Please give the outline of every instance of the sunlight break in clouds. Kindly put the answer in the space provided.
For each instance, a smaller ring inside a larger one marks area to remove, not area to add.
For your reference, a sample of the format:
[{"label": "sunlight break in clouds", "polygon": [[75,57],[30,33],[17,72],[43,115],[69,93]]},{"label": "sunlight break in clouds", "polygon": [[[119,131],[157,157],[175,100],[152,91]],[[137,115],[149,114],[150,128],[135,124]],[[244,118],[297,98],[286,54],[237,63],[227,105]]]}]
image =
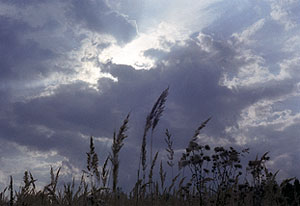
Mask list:
[{"label": "sunlight break in clouds", "polygon": [[[188,39],[190,34],[199,31],[213,21],[217,17],[213,10],[208,8],[211,5],[221,0],[209,1],[196,1],[194,0],[189,2],[175,1],[156,2],[144,1],[140,6],[144,14],[135,20],[139,31],[138,36],[133,41],[123,45],[118,45],[116,42],[109,47],[103,50],[99,56],[99,61],[104,63],[107,62],[111,62],[117,64],[129,65],[136,69],[143,69],[148,70],[155,67],[156,58],[147,55],[147,51],[152,50],[163,53],[169,52],[171,47],[176,43],[183,44],[184,40]],[[119,11],[126,10],[128,5],[123,5],[121,1],[114,1],[111,3],[107,2],[113,8]]]},{"label": "sunlight break in clouds", "polygon": [[81,47],[77,50],[70,52],[70,68],[74,68],[76,72],[72,80],[70,81],[75,81],[79,80],[85,82],[89,84],[91,88],[97,89],[98,81],[101,78],[107,78],[117,82],[117,78],[113,77],[111,74],[107,73],[101,71],[101,68],[97,61],[97,57],[100,52],[98,48],[100,44],[104,44],[115,41],[113,37],[106,35],[98,35],[87,33],[87,37],[81,41]]},{"label": "sunlight break in clouds", "polygon": [[81,81],[85,83],[90,87],[98,91],[98,87],[97,87],[99,79],[103,78],[107,78],[113,80],[111,81],[117,82],[118,80],[109,73],[103,72],[101,71],[101,67],[98,62],[97,57],[100,51],[98,47],[109,42],[116,41],[112,36],[106,35],[92,34],[94,33],[79,30],[78,33],[87,37],[80,41],[80,47],[72,50],[65,55],[56,62],[55,67],[64,68],[65,71],[71,71],[68,73],[53,73],[54,76],[51,76],[44,81],[48,81],[48,87],[42,95],[43,96],[51,95],[55,89],[57,89],[60,85],[71,84],[75,82]]},{"label": "sunlight break in clouds", "polygon": [[175,26],[180,29],[188,29],[192,33],[200,30],[211,23],[223,13],[220,9],[217,13],[214,9],[214,5],[225,0],[200,0],[202,1],[194,0],[187,1],[175,0],[166,0],[162,1],[158,0],[134,0],[130,1],[124,0],[107,0],[107,4],[113,9],[121,13],[128,15],[129,19],[135,20],[137,24],[139,32],[146,33],[157,27],[160,23],[165,22],[168,24],[176,25]]},{"label": "sunlight break in clouds", "polygon": [[155,66],[155,60],[150,56],[144,55],[148,50],[152,49],[156,50],[160,52],[169,52],[171,47],[177,42],[183,42],[187,37],[188,39],[187,33],[182,33],[179,29],[172,25],[162,22],[157,28],[147,34],[139,34],[138,37],[131,42],[123,46],[115,44],[103,50],[98,57],[100,62],[108,62],[110,61],[115,64],[120,64],[129,65],[137,69],[144,69],[149,70]]}]

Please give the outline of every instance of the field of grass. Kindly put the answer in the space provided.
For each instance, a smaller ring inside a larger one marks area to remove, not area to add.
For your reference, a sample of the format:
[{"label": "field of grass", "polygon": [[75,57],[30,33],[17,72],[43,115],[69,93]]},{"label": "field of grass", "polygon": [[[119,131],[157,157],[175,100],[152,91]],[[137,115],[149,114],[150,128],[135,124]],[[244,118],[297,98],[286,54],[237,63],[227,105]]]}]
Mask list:
[{"label": "field of grass", "polygon": [[[248,148],[239,151],[232,147],[226,148],[221,146],[212,148],[208,145],[202,145],[198,140],[199,133],[208,123],[210,118],[203,122],[196,130],[180,159],[175,161],[172,136],[168,129],[165,134],[167,162],[158,161],[159,154],[152,151],[153,135],[160,118],[163,113],[169,90],[165,89],[159,97],[147,117],[141,142],[139,165],[137,165],[137,173],[136,182],[132,186],[132,191],[124,193],[118,185],[118,179],[122,177],[122,171],[119,171],[119,153],[125,143],[127,136],[128,125],[130,114],[126,117],[118,132],[113,133],[113,141],[110,154],[100,166],[92,136],[90,140],[90,150],[86,153],[87,163],[82,175],[80,183],[76,184],[74,179],[73,183],[65,184],[62,188],[58,188],[60,168],[56,171],[51,168],[50,174],[51,180],[49,184],[45,186],[43,190],[37,190],[35,186],[36,181],[29,171],[24,171],[23,185],[17,192],[13,186],[13,178],[10,176],[10,184],[0,194],[0,205],[44,206],[65,205],[75,206],[134,205],[170,205],[179,206],[183,205],[212,206],[224,205],[237,206],[274,206],[278,205],[295,206],[300,205],[300,184],[297,178],[291,178],[278,183],[276,179],[277,172],[273,173],[266,168],[266,163],[270,158],[267,152],[253,160],[249,161],[247,166],[242,166],[241,161],[249,152]],[[159,172],[155,180],[154,167],[158,167]],[[164,166],[168,167],[169,174]]]}]

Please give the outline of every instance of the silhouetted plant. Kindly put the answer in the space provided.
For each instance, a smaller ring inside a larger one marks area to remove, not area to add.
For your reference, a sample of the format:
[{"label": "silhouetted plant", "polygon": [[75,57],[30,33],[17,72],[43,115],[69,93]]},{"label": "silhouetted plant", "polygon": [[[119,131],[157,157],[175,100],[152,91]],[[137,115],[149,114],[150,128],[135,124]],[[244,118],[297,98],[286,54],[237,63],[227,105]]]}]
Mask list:
[{"label": "silhouetted plant", "polygon": [[99,184],[100,178],[100,174],[98,170],[98,156],[96,152],[95,153],[95,148],[93,140],[93,138],[91,135],[90,140],[90,147],[89,145],[90,151],[86,153],[87,155],[87,167],[86,165],[87,171],[85,170],[82,171],[87,174],[87,175],[90,179],[90,184],[91,182],[92,187],[95,186],[94,180],[94,176],[96,180]]},{"label": "silhouetted plant", "polygon": [[204,128],[210,119],[210,118],[205,121],[198,127],[187,148],[186,147],[186,152],[182,154],[182,156],[179,162],[179,169],[184,168],[182,167],[188,166],[192,174],[192,181],[196,188],[198,193],[199,199],[199,205],[203,206],[204,202],[203,193],[206,187],[206,183],[212,180],[206,176],[209,172],[210,171],[204,168],[204,164],[207,163],[211,161],[209,156],[205,156],[204,152],[210,150],[210,148],[208,145],[204,147],[201,145],[197,143],[198,135],[200,134],[200,130]]},{"label": "silhouetted plant", "polygon": [[[137,180],[131,192],[127,194],[118,186],[119,170],[119,152],[124,145],[124,141],[127,137],[129,114],[125,119],[118,132],[114,132],[111,152],[105,160],[100,171],[98,158],[92,136],[90,139],[89,152],[87,152],[87,164],[78,187],[74,178],[72,182],[64,184],[61,188],[57,187],[61,167],[55,173],[51,166],[50,171],[50,183],[41,191],[36,191],[35,185],[37,181],[29,171],[24,171],[23,184],[18,191],[14,191],[12,175],[8,186],[0,194],[0,205],[19,206],[57,206],[70,205],[74,206],[135,205],[172,205],[177,206],[186,205],[191,206],[198,205],[217,206],[221,205],[240,206],[266,206],[295,206],[300,205],[300,184],[298,179],[289,178],[278,184],[276,178],[278,171],[274,173],[268,170],[266,163],[270,158],[267,153],[249,162],[245,172],[240,160],[249,152],[249,148],[240,151],[230,147],[217,146],[212,149],[210,145],[201,144],[199,136],[202,130],[210,120],[210,118],[203,122],[196,130],[187,147],[178,162],[179,169],[175,172],[175,152],[173,148],[173,138],[167,129],[165,135],[167,158],[165,163],[172,169],[172,175],[168,175],[164,168],[164,159],[160,159],[159,180],[155,180],[155,166],[159,158],[158,152],[152,157],[152,140],[154,131],[164,110],[168,88],[159,96],[147,118],[142,139],[141,152],[139,160]],[[149,170],[147,172],[147,160],[146,139],[150,129],[151,135]],[[111,169],[112,186],[109,187],[110,180],[109,175]],[[185,175],[184,168],[190,168]],[[90,181],[85,182],[85,177],[89,177]],[[248,178],[249,173],[251,177],[249,182]],[[240,178],[244,173],[244,179]],[[146,182],[146,171],[148,178]],[[142,178],[139,177],[142,171]],[[290,183],[294,179],[294,184]]]},{"label": "silhouetted plant", "polygon": [[125,133],[128,129],[129,114],[128,114],[124,121],[122,126],[121,126],[117,135],[116,134],[114,131],[113,142],[111,149],[112,149],[112,154],[110,155],[110,159],[112,163],[113,168],[112,169],[113,175],[112,173],[113,179],[113,193],[116,193],[118,177],[119,165],[119,158],[118,156],[120,151],[124,144],[123,142],[127,137],[127,135]]},{"label": "silhouetted plant", "polygon": [[172,176],[172,179],[174,175],[173,174],[173,166],[175,165],[173,161],[174,161],[174,149],[172,148],[173,144],[173,142],[171,138],[171,134],[170,134],[168,129],[167,128],[165,133],[166,135],[165,141],[167,145],[167,146],[166,150],[168,154],[167,155],[168,160],[167,163],[171,168]]},{"label": "silhouetted plant", "polygon": [[14,202],[14,196],[13,183],[13,179],[11,175],[10,178],[10,183],[9,187],[10,193],[10,201],[9,202],[10,206],[13,206]]}]

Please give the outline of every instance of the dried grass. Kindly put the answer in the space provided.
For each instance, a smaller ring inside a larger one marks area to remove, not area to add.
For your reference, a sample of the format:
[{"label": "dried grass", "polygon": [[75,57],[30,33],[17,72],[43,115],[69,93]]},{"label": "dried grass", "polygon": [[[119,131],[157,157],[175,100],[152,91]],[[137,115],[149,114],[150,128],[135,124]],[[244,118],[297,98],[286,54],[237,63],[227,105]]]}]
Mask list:
[{"label": "dried grass", "polygon": [[[0,205],[19,206],[23,205],[38,206],[61,206],[66,205],[79,206],[140,205],[170,205],[178,206],[187,205],[192,206],[196,205],[217,206],[221,205],[240,206],[262,206],[266,205],[279,206],[289,206],[300,205],[300,184],[298,179],[292,178],[287,179],[280,184],[277,183],[276,178],[278,171],[273,174],[266,168],[266,163],[269,159],[268,153],[263,154],[259,159],[258,155],[255,160],[250,161],[244,173],[240,163],[249,149],[239,151],[231,147],[227,149],[222,147],[215,147],[212,151],[209,145],[202,145],[197,141],[201,130],[209,123],[210,118],[205,121],[197,128],[179,162],[179,169],[174,172],[177,176],[173,177],[173,172],[175,160],[172,136],[167,129],[165,135],[167,158],[166,163],[172,170],[172,177],[163,168],[164,162],[161,158],[158,174],[159,180],[155,180],[155,165],[158,160],[158,152],[156,152],[154,158],[150,158],[150,169],[148,175],[148,179],[146,183],[147,161],[146,138],[149,130],[153,132],[157,125],[164,109],[168,91],[168,87],[160,96],[147,117],[142,140],[140,160],[138,167],[137,180],[130,194],[125,193],[118,187],[119,169],[119,152],[124,145],[124,141],[127,137],[126,133],[128,129],[129,116],[128,114],[118,132],[113,134],[113,142],[110,155],[105,159],[101,171],[97,170],[99,162],[92,136],[90,140],[90,149],[87,155],[87,167],[82,176],[80,183],[77,187],[74,178],[71,183],[64,184],[62,189],[58,189],[58,183],[60,168],[55,172],[51,166],[50,171],[50,183],[41,191],[37,191],[35,186],[36,180],[29,171],[25,171],[23,179],[24,184],[17,193],[13,187],[13,179],[11,175],[9,186],[0,193]],[[109,162],[111,167],[112,177],[112,187],[109,186]],[[140,169],[142,169],[143,178],[140,178]],[[89,178],[89,183],[86,182],[85,177]],[[185,168],[189,168],[188,172],[184,172]],[[244,174],[244,180],[239,178]],[[248,180],[250,174],[251,181]]]}]

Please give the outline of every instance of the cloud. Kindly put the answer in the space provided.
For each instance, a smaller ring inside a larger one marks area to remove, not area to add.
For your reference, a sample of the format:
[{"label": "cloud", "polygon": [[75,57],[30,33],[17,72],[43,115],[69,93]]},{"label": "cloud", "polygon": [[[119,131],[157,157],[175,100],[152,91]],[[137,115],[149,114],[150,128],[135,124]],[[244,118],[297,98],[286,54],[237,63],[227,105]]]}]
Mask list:
[{"label": "cloud", "polygon": [[297,35],[290,37],[286,42],[283,48],[283,51],[288,52],[295,55],[299,55],[300,41],[300,35]]},{"label": "cloud", "polygon": [[[94,135],[98,137],[111,137],[113,129],[117,128],[121,122],[121,118],[125,116],[127,112],[132,111],[132,129],[127,143],[129,147],[125,149],[128,155],[136,156],[139,150],[140,138],[145,118],[159,92],[170,85],[170,95],[168,99],[166,112],[162,119],[161,125],[157,133],[163,132],[164,128],[170,128],[170,131],[176,135],[176,145],[185,145],[196,127],[210,116],[214,116],[211,125],[207,128],[205,134],[215,138],[217,143],[219,137],[226,135],[225,130],[228,126],[234,125],[243,109],[264,98],[278,96],[280,92],[270,93],[273,88],[261,93],[257,93],[257,89],[242,89],[237,92],[219,83],[223,73],[223,69],[227,64],[240,66],[248,62],[244,59],[234,58],[238,55],[230,44],[215,40],[209,35],[199,34],[196,38],[187,40],[183,45],[174,43],[169,52],[156,63],[156,68],[151,70],[136,70],[129,66],[114,64],[110,62],[101,65],[104,71],[117,78],[117,82],[107,79],[99,79],[99,91],[89,88],[87,83],[80,82],[58,87],[53,95],[36,98],[25,102],[16,102],[11,108],[13,116],[2,121],[3,127],[7,129],[1,131],[1,136],[14,141],[31,149],[48,151],[55,150],[60,155],[65,157],[76,167],[83,166],[77,160],[84,160],[85,151],[82,145],[89,143],[82,136]],[[109,150],[107,142],[98,141],[103,155],[101,159],[105,158],[105,152]],[[163,148],[163,139],[157,139],[155,149]],[[231,142],[235,140],[227,136]],[[230,63],[223,60],[231,59]],[[282,92],[287,92],[283,87]]]},{"label": "cloud", "polygon": [[[153,53],[154,50],[162,54],[170,51],[171,47],[178,42],[184,43],[182,42],[189,37],[177,29],[181,29],[165,22],[161,22],[156,28],[151,31],[147,33],[142,33],[137,36],[133,41],[129,43],[124,46],[120,45],[115,42],[108,47],[104,49],[101,52],[98,57],[99,61],[103,63],[111,62],[115,64],[120,64],[129,65],[137,69],[146,69],[148,70],[155,67],[155,55],[153,56],[150,51]],[[160,58],[158,55],[156,58]]]},{"label": "cloud", "polygon": [[0,18],[0,23],[3,28],[0,33],[1,41],[6,43],[1,45],[0,49],[1,59],[1,78],[2,80],[0,88],[5,89],[11,89],[14,94],[15,101],[43,96],[51,95],[56,88],[61,84],[68,84],[78,81],[83,81],[89,83],[91,87],[96,88],[97,81],[101,78],[109,78],[115,81],[118,80],[106,73],[101,72],[101,70],[96,59],[99,48],[108,46],[108,42],[115,41],[125,43],[135,36],[135,26],[128,22],[126,17],[113,11],[102,1],[88,1],[83,3],[79,1],[57,2],[55,1],[51,3],[47,2],[40,2],[36,4],[32,2],[22,6],[20,2],[1,3]]},{"label": "cloud", "polygon": [[271,3],[271,10],[270,14],[271,18],[279,23],[283,26],[284,26],[285,30],[289,30],[294,28],[298,25],[297,20],[299,18],[298,13],[299,5],[299,1],[297,0],[285,0],[283,1],[273,0],[268,1]]},{"label": "cloud", "polygon": [[[49,171],[49,165],[57,166],[66,165],[65,173],[71,175],[78,167],[80,172],[84,161],[86,148],[79,146],[87,142],[76,128],[74,131],[63,129],[69,127],[73,123],[67,124],[68,120],[62,120],[60,115],[56,116],[54,113],[59,112],[53,105],[65,105],[61,102],[54,103],[60,94],[70,107],[72,103],[63,97],[67,94],[60,90],[73,91],[80,90],[98,94],[97,90],[98,79],[108,79],[113,82],[118,80],[106,72],[101,72],[97,58],[98,49],[107,47],[113,41],[124,43],[131,40],[136,34],[135,26],[125,16],[113,11],[102,2],[91,1],[83,3],[76,1],[61,2],[57,1],[28,1],[24,4],[18,1],[0,2],[0,23],[1,27],[0,36],[1,43],[0,48],[0,101],[1,109],[0,126],[1,130],[0,135],[1,141],[8,143],[1,144],[1,151],[6,151],[4,147],[9,147],[13,153],[3,152],[2,165],[6,165],[5,171],[1,170],[1,183],[3,183],[4,175],[8,176],[15,170],[14,176],[20,176],[15,180],[20,181],[25,169],[35,170],[40,181],[45,182]],[[77,126],[83,124],[82,129],[86,135],[94,132],[84,127],[87,123],[84,118],[62,114],[63,118],[78,118]],[[56,152],[52,159],[46,158],[42,160],[30,152],[48,155]],[[16,159],[14,163],[18,168],[8,165],[8,153],[11,159]],[[94,11],[90,13],[86,12],[86,16],[80,16],[80,8]],[[101,6],[102,10],[98,10],[95,6]],[[75,159],[81,160],[78,166]],[[102,147],[107,151],[107,145]],[[34,105],[39,108],[35,111]],[[79,158],[74,159],[78,153]],[[79,109],[75,105],[74,109]],[[108,130],[111,135],[112,130]]]},{"label": "cloud", "polygon": [[[7,9],[0,9],[0,23],[5,29],[0,31],[1,44],[0,49],[1,66],[0,101],[0,138],[3,143],[1,149],[7,169],[0,172],[0,182],[4,182],[3,175],[8,175],[10,170],[16,169],[15,175],[22,173],[26,167],[23,162],[29,161],[29,165],[38,165],[35,169],[41,174],[49,173],[47,164],[63,167],[66,176],[84,169],[85,153],[88,149],[88,137],[93,134],[101,164],[107,156],[110,148],[113,131],[119,127],[127,113],[131,112],[129,135],[121,152],[131,157],[130,162],[121,154],[121,168],[129,175],[120,180],[122,186],[134,181],[139,152],[145,118],[152,105],[162,90],[169,86],[170,90],[165,112],[154,134],[155,150],[161,150],[165,147],[163,137],[164,131],[167,127],[174,136],[175,149],[179,152],[185,147],[196,128],[209,117],[213,117],[199,138],[204,143],[243,146],[250,146],[254,153],[263,153],[266,149],[273,151],[274,159],[270,164],[272,168],[281,167],[286,160],[291,164],[299,159],[289,150],[289,143],[293,143],[292,148],[297,151],[297,141],[299,114],[296,103],[299,99],[299,54],[297,50],[297,24],[287,29],[279,24],[266,12],[267,8],[271,8],[275,1],[257,5],[254,10],[249,9],[254,3],[218,3],[203,8],[225,9],[220,11],[223,15],[232,10],[230,5],[239,5],[231,14],[221,19],[207,18],[204,23],[213,22],[206,28],[181,24],[171,23],[175,13],[171,10],[156,16],[161,21],[154,26],[149,23],[148,33],[141,32],[137,35],[129,16],[122,15],[121,11],[130,10],[121,2],[115,1],[114,6],[108,5],[103,1],[90,1],[42,2],[38,4],[34,1],[24,7],[15,1],[10,4],[0,3]],[[21,165],[19,169],[7,164],[7,156],[16,158],[15,164]],[[285,168],[283,172],[290,176],[296,174],[295,169]],[[169,18],[160,19],[160,15],[170,13]],[[39,20],[33,13],[38,10]],[[197,13],[199,6],[190,12]],[[151,9],[158,9],[158,4]]]},{"label": "cloud", "polygon": [[[278,132],[284,132],[298,121],[298,114],[292,114],[289,110],[283,109],[276,112],[269,109],[277,98],[284,102],[291,94],[291,88],[294,88],[294,84],[284,79],[276,82],[270,80],[263,83],[260,79],[252,83],[240,73],[249,71],[245,67],[252,68],[257,63],[254,59],[259,57],[240,57],[241,48],[234,48],[230,42],[225,42],[214,39],[211,35],[199,33],[195,38],[191,38],[182,43],[174,42],[169,51],[157,60],[155,69],[147,70],[136,70],[130,66],[115,64],[111,62],[99,64],[103,71],[115,77],[118,81],[107,78],[99,78],[98,83],[98,90],[89,87],[87,82],[82,81],[57,87],[54,94],[32,99],[26,102],[17,102],[12,105],[10,118],[2,120],[2,127],[7,129],[1,131],[1,137],[14,141],[21,145],[25,145],[32,150],[57,151],[59,155],[66,158],[70,167],[79,168],[83,166],[85,150],[88,146],[87,136],[91,135],[104,138],[96,143],[101,155],[100,161],[104,161],[110,145],[106,140],[111,137],[113,130],[117,129],[126,113],[131,111],[130,134],[123,152],[133,157],[138,156],[141,135],[146,114],[150,111],[152,104],[163,89],[170,85],[170,95],[167,102],[167,106],[156,135],[162,134],[165,128],[169,128],[176,140],[177,147],[186,145],[195,128],[208,117],[213,116],[212,121],[204,132],[207,137],[214,138],[214,141],[203,138],[214,144],[218,143],[229,144],[246,144],[255,145],[261,141],[250,137],[260,131],[262,136],[267,140],[274,127],[279,126]],[[236,79],[247,82],[235,89],[220,83],[225,72],[238,71]],[[155,151],[164,147],[163,138],[155,138]],[[134,171],[136,158],[127,170]],[[129,181],[136,177],[128,176],[122,182]],[[127,160],[121,159],[122,164],[128,166]],[[262,73],[258,73],[256,78],[261,78]],[[239,138],[244,135],[245,141]],[[269,105],[263,102],[269,100]],[[264,85],[263,89],[258,85]],[[257,115],[263,115],[264,119]],[[253,114],[253,110],[258,112]]]},{"label": "cloud", "polygon": [[108,7],[105,1],[97,1],[93,0],[83,1],[75,0],[70,2],[70,6],[67,11],[67,13],[72,19],[76,24],[79,23],[86,27],[90,30],[112,35],[118,40],[122,42],[127,42],[131,40],[136,34],[136,26],[134,21],[129,21],[126,16],[117,12],[113,10]]},{"label": "cloud", "polygon": [[[21,63],[29,59],[37,59],[41,62],[33,63],[29,68],[33,74],[35,72],[39,72],[42,74],[48,71],[44,71],[39,67],[43,66],[38,64],[46,59],[50,60],[54,58],[55,54],[50,50],[40,48],[36,42],[30,41],[22,42],[22,36],[27,34],[29,32],[34,32],[34,29],[25,23],[18,21],[13,20],[9,18],[0,16],[0,24],[3,29],[1,29],[0,36],[1,40],[3,43],[0,48],[1,57],[1,65],[3,69],[1,71],[1,79],[13,79],[28,78],[27,74],[24,70],[26,69],[20,70],[16,68],[20,67],[24,67],[29,65],[21,65]],[[15,70],[11,69],[15,67]]]},{"label": "cloud", "polygon": [[[128,14],[131,19],[135,19],[138,27],[138,30],[142,33],[147,33],[150,29],[150,31],[158,25],[163,22],[170,24],[175,26],[181,30],[187,30],[191,33],[199,31],[208,25],[220,16],[216,14],[214,5],[223,1],[219,0],[209,0],[202,1],[192,0],[188,2],[183,2],[179,0],[164,0],[166,1],[153,0],[136,1],[121,0],[106,1],[110,7],[119,12]],[[221,14],[221,10],[217,11]]]},{"label": "cloud", "polygon": [[234,33],[232,36],[239,42],[243,43],[244,44],[254,44],[255,42],[255,41],[250,39],[253,35],[257,33],[263,26],[265,22],[265,20],[264,19],[260,19],[252,25],[243,31],[239,34],[238,33]]},{"label": "cloud", "polygon": [[13,142],[1,139],[1,157],[0,162],[2,166],[0,173],[0,187],[6,187],[9,183],[8,179],[9,175],[13,175],[14,181],[19,183],[22,182],[22,178],[25,170],[32,172],[34,177],[39,180],[36,184],[38,189],[42,189],[48,183],[50,164],[55,168],[60,166],[64,157],[57,155],[57,152],[53,151],[46,152],[44,151],[33,151],[24,146],[22,146]]}]

